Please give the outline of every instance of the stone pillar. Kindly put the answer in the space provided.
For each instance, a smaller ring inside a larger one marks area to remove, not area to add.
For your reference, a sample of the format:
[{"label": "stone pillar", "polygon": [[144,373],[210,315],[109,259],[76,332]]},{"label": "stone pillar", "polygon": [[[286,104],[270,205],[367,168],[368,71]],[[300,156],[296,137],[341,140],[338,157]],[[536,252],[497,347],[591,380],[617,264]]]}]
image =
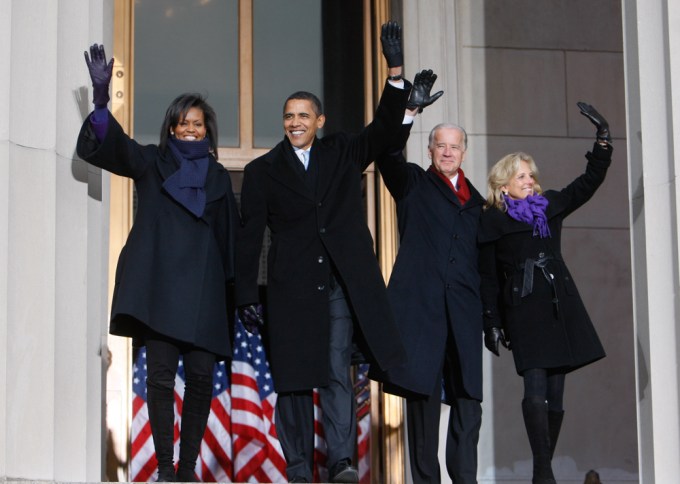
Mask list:
[{"label": "stone pillar", "polygon": [[680,474],[680,413],[678,387],[680,382],[678,374],[680,339],[678,328],[678,281],[680,277],[678,253],[679,195],[677,174],[680,151],[680,106],[676,94],[680,94],[680,7],[677,3],[659,0],[623,0],[623,7],[627,102],[631,244],[633,261],[634,299],[638,417],[638,445],[641,483],[674,482]]},{"label": "stone pillar", "polygon": [[0,418],[0,476],[11,479],[73,481],[101,481],[105,430],[103,411],[107,305],[108,177],[75,158],[75,142],[81,124],[90,109],[90,84],[82,53],[92,43],[110,42],[112,1],[62,1],[16,0],[0,5],[3,62],[0,66],[0,197],[0,262],[4,268],[0,277],[0,376]]}]

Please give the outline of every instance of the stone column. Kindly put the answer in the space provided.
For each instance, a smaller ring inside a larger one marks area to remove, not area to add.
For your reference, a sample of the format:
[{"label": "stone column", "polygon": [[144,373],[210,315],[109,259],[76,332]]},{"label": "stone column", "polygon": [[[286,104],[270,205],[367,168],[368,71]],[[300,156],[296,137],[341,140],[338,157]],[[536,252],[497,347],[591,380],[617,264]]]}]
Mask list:
[{"label": "stone column", "polygon": [[678,291],[680,275],[678,255],[678,170],[680,130],[680,106],[675,95],[680,94],[680,7],[677,3],[659,0],[624,0],[623,7],[628,130],[628,153],[631,241],[633,266],[638,418],[638,445],[641,483],[666,482],[676,481],[680,472],[679,378],[678,373],[680,338],[678,331]]},{"label": "stone column", "polygon": [[0,66],[0,170],[0,233],[0,262],[4,267],[0,281],[0,355],[1,384],[0,403],[0,475],[12,480],[101,481],[102,473],[104,425],[103,412],[107,304],[108,178],[75,157],[75,144],[79,128],[90,107],[90,84],[82,53],[92,43],[111,42],[112,1],[62,1],[16,0],[0,5],[3,62]]}]

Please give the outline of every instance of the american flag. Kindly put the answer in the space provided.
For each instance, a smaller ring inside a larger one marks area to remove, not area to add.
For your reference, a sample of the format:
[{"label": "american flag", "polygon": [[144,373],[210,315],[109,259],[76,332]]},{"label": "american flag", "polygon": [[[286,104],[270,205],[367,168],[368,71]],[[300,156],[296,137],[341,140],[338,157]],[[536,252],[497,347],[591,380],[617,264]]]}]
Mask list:
[{"label": "american flag", "polygon": [[[260,334],[248,334],[237,317],[231,375],[223,361],[215,365],[213,395],[211,410],[196,469],[197,475],[202,482],[287,482],[285,471],[285,460],[276,435],[274,416],[276,397],[262,340]],[[148,418],[146,399],[146,350],[142,347],[136,355],[133,367],[133,417],[131,429],[131,457],[129,473],[130,482],[144,482],[156,479],[157,466]],[[370,384],[367,377],[368,365],[360,365],[357,370],[355,389],[357,400],[358,467],[361,483],[370,483]],[[314,479],[318,482],[327,482],[326,455],[318,393],[314,391],[315,415],[315,460]],[[178,459],[180,419],[184,387],[184,373],[181,360],[175,383],[175,463]]]}]

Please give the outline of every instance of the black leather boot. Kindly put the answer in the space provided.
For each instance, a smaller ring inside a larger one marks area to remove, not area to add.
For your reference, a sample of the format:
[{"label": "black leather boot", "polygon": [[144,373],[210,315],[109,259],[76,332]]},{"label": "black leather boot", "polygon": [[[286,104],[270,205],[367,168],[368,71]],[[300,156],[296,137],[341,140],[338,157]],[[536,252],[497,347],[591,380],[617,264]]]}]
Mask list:
[{"label": "black leather boot", "polygon": [[548,422],[550,442],[550,456],[552,461],[560,432],[563,420],[564,415],[564,411],[548,411]]},{"label": "black leather boot", "polygon": [[551,463],[551,446],[548,425],[548,411],[547,402],[543,399],[539,397],[529,397],[522,400],[522,408],[524,420],[533,456],[533,473],[532,484],[556,484],[552,470]]},{"label": "black leather boot", "polygon": [[177,482],[197,482],[195,471],[197,458],[200,451],[200,447],[205,431],[209,415],[212,396],[212,379],[204,381],[187,382],[185,389],[184,402],[182,412],[180,439],[180,451],[177,478]]},{"label": "black leather boot", "polygon": [[172,482],[176,481],[173,461],[174,453],[174,390],[155,386],[151,383],[147,381],[147,403],[149,419],[156,456],[158,463],[158,482]]}]

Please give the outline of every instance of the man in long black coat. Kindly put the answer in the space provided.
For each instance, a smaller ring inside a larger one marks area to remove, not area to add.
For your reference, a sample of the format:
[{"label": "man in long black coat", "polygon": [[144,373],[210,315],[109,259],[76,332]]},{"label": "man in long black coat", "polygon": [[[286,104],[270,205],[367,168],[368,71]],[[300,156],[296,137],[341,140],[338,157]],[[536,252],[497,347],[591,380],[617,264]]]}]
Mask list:
[{"label": "man in long black coat", "polygon": [[325,121],[320,102],[312,93],[296,92],[285,101],[283,117],[285,138],[267,154],[252,161],[245,167],[241,199],[242,223],[237,233],[236,272],[236,301],[243,319],[248,320],[253,303],[258,302],[257,279],[264,229],[270,227],[271,241],[267,263],[267,329],[273,378],[278,397],[276,409],[277,433],[285,455],[289,480],[299,482],[311,481],[314,443],[312,389],[319,388],[331,482],[357,482],[358,475],[351,463],[356,443],[356,426],[353,389],[349,371],[353,336],[366,342],[366,358],[384,370],[405,361],[405,351],[398,335],[364,215],[361,184],[362,173],[399,133],[409,92],[401,78],[400,28],[390,22],[387,31],[383,25],[383,51],[390,67],[390,80],[385,86],[374,120],[357,135],[335,134],[320,139],[315,136]]},{"label": "man in long black coat", "polygon": [[484,200],[460,169],[467,150],[467,137],[463,128],[450,124],[441,124],[434,127],[429,136],[428,155],[433,164],[427,170],[406,161],[399,151],[379,157],[377,161],[383,179],[396,202],[400,237],[400,247],[388,286],[388,294],[402,339],[408,343],[408,363],[388,371],[385,390],[406,397],[409,450],[413,482],[440,482],[439,462],[437,457],[440,409],[443,382],[447,403],[451,404],[446,453],[447,470],[454,483],[476,482],[478,437],[481,423],[482,377],[482,312],[476,240],[479,220]]}]

